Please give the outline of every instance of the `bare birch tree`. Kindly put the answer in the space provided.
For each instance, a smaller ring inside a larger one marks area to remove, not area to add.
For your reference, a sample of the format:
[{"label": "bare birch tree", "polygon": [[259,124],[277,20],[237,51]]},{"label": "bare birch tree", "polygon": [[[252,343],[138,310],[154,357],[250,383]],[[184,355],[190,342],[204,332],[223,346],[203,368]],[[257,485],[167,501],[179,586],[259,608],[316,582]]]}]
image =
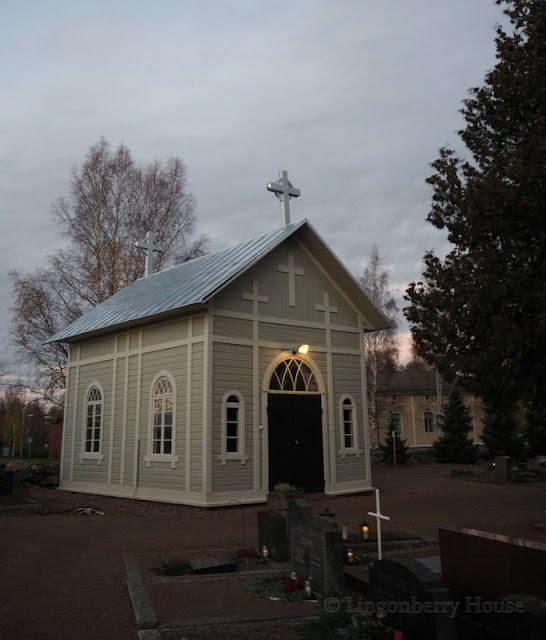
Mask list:
[{"label": "bare birch tree", "polygon": [[43,341],[87,310],[102,302],[123,287],[144,275],[144,254],[133,244],[151,230],[165,251],[154,256],[154,266],[157,270],[204,254],[205,238],[192,239],[196,221],[196,200],[188,191],[185,164],[178,158],[170,158],[166,162],[156,161],[142,167],[136,165],[127,147],[121,144],[113,153],[107,141],[102,139],[91,147],[81,167],[74,168],[68,194],[57,201],[51,210],[66,245],[49,257],[46,266],[30,274],[11,273],[15,303],[12,309],[12,336],[20,357],[35,366],[36,376],[33,387],[49,400],[58,401],[54,390],[65,389],[66,347],[56,344],[43,345]]},{"label": "bare birch tree", "polygon": [[367,389],[371,447],[379,446],[379,410],[377,398],[377,391],[382,371],[395,368],[398,360],[398,351],[395,339],[395,333],[397,325],[397,315],[399,311],[396,301],[389,287],[389,277],[387,272],[384,268],[376,246],[374,246],[360,280],[361,285],[376,304],[389,320],[393,328],[364,334],[366,355]]}]

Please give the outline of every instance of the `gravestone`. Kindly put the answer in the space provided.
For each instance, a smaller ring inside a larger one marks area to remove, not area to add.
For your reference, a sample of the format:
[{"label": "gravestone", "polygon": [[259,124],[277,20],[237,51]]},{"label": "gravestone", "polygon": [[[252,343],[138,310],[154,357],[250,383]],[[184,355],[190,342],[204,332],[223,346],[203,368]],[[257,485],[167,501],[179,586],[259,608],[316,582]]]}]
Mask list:
[{"label": "gravestone", "polygon": [[281,562],[285,562],[289,560],[288,540],[286,530],[286,518],[279,512],[272,510],[258,512],[258,545],[259,549],[266,545],[270,559]]},{"label": "gravestone", "polygon": [[296,524],[292,523],[291,530],[291,554],[292,566],[298,578],[305,580],[310,579],[313,589],[325,596],[338,596],[343,594],[344,586],[344,573],[341,530],[320,518],[307,518]]},{"label": "gravestone", "polygon": [[381,559],[369,565],[369,595],[379,609],[383,607],[387,616],[388,626],[401,627],[412,637],[417,637],[421,640],[456,640],[455,619],[456,607],[451,592],[443,586],[441,574],[433,571],[428,567],[438,567],[438,561],[428,557],[423,563],[416,559]]},{"label": "gravestone", "polygon": [[546,545],[538,542],[511,538],[503,535],[458,527],[439,529],[439,540],[444,582],[461,602],[460,614],[457,618],[457,627],[461,636],[467,640],[543,640],[546,619]]},{"label": "gravestone", "polygon": [[439,528],[439,541],[444,583],[450,588],[462,593],[480,595],[490,598],[501,598],[515,593],[524,592],[546,601],[546,544],[532,541],[516,539],[497,534],[459,527]]},{"label": "gravestone", "polygon": [[495,460],[494,483],[505,483],[511,480],[511,458],[507,456],[496,456]]},{"label": "gravestone", "polygon": [[288,517],[287,530],[288,538],[290,541],[292,527],[298,525],[305,520],[312,517],[312,507],[303,499],[290,499],[287,504],[287,513]]}]

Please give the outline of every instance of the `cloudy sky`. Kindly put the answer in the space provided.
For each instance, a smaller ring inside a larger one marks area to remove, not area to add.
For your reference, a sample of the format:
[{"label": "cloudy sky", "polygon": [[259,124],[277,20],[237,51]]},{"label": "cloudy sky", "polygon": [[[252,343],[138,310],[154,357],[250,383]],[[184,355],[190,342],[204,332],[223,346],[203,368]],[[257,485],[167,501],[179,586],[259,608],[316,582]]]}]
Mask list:
[{"label": "cloudy sky", "polygon": [[209,236],[209,249],[215,250],[279,227],[279,203],[265,187],[284,168],[303,195],[291,204],[292,221],[306,217],[356,277],[361,274],[373,245],[377,246],[393,287],[401,292],[420,275],[424,251],[434,248],[441,254],[446,248],[444,236],[425,221],[432,194],[424,181],[441,145],[460,145],[455,131],[462,126],[459,110],[469,87],[482,84],[485,72],[495,64],[494,25],[504,18],[493,0],[161,0],[22,0],[3,4],[0,26],[0,64],[2,87],[0,106],[0,339],[4,353],[9,353],[9,307],[12,303],[7,271],[31,272],[61,245],[50,211],[52,203],[67,192],[72,167],[81,164],[90,146],[104,136],[114,147],[123,141],[140,164],[179,155],[187,165],[190,188],[198,200],[199,232]]}]

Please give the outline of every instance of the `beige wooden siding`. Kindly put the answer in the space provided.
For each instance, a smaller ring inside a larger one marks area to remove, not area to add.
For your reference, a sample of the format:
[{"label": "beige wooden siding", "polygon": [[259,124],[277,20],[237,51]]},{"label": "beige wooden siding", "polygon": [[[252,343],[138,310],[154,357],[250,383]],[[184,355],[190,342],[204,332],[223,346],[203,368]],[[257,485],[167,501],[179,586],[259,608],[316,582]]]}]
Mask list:
[{"label": "beige wooden siding", "polygon": [[[248,490],[253,488],[253,466],[255,462],[252,457],[253,451],[253,417],[252,396],[253,386],[252,347],[219,343],[215,343],[213,356],[212,427],[212,475],[214,492],[222,492],[236,490]],[[242,464],[241,460],[227,460],[224,466],[218,458],[222,450],[222,400],[227,391],[238,391],[244,400],[245,410],[245,455],[249,457]]]},{"label": "beige wooden siding", "polygon": [[192,415],[191,434],[191,450],[190,487],[192,491],[202,491],[203,439],[203,427],[204,421],[203,410],[204,386],[204,343],[196,343],[192,347],[191,380],[192,398],[191,417]]},{"label": "beige wooden siding", "polygon": [[[337,482],[344,482],[360,480],[367,472],[366,467],[365,442],[365,421],[362,391],[361,358],[357,355],[341,354],[332,354],[334,391],[332,400],[335,430],[336,476]],[[356,412],[358,423],[358,446],[361,451],[360,457],[354,454],[346,454],[344,458],[340,455],[342,426],[341,424],[340,405],[341,398],[346,394],[350,395],[356,404]]]},{"label": "beige wooden siding", "polygon": [[[108,477],[108,462],[110,442],[110,426],[109,419],[111,412],[113,360],[108,360],[86,365],[81,365],[79,370],[78,401],[75,423],[76,429],[76,435],[74,443],[74,479],[83,482],[97,482],[106,484]],[[104,457],[100,464],[95,460],[80,459],[84,451],[84,444],[83,439],[85,435],[87,404],[87,391],[94,383],[99,383],[103,390],[102,399],[101,453]]]},{"label": "beige wooden siding", "polygon": [[289,351],[304,343],[309,344],[311,348],[315,345],[318,346],[324,346],[326,341],[326,332],[322,329],[312,329],[304,327],[298,327],[282,324],[262,322],[259,326],[259,340],[269,342],[275,342],[279,344],[279,349]]},{"label": "beige wooden siding", "polygon": [[219,316],[215,316],[214,321],[214,331],[215,335],[252,339],[253,322],[249,320],[238,319]]},{"label": "beige wooden siding", "polygon": [[76,387],[77,367],[70,367],[70,371],[65,397],[65,405],[63,429],[63,439],[62,460],[63,464],[62,473],[62,480],[70,480],[71,464],[73,453],[73,441],[74,431],[76,426],[74,420],[74,405],[76,397]]},{"label": "beige wooden siding", "polygon": [[331,334],[332,346],[336,348],[352,349],[359,350],[360,348],[360,332],[353,332],[339,331],[333,330]]},{"label": "beige wooden siding", "polygon": [[[329,294],[329,305],[338,307],[338,313],[332,313],[331,323],[346,326],[358,326],[357,314],[341,293],[329,279],[319,264],[307,254],[295,240],[291,239],[286,242],[266,256],[228,289],[215,297],[215,310],[237,311],[252,314],[253,302],[242,298],[243,294],[252,293],[254,280],[258,282],[258,295],[269,297],[267,302],[259,302],[258,307],[258,315],[263,316],[281,318],[291,321],[302,322],[324,323],[326,314],[316,309],[316,305],[323,305],[325,292]],[[295,306],[289,305],[289,275],[278,270],[279,265],[288,265],[289,253],[293,253],[294,267],[304,270],[304,276],[294,275]]]},{"label": "beige wooden siding", "polygon": [[138,420],[137,413],[138,368],[139,356],[129,356],[128,377],[127,408],[127,421],[125,447],[123,463],[123,485],[127,486],[131,486],[133,482],[134,466],[134,456],[136,439],[135,436],[135,426]]},{"label": "beige wooden siding", "polygon": [[[162,349],[142,354],[140,410],[140,426],[139,433],[140,445],[138,478],[139,486],[158,488],[170,474],[174,488],[184,489],[183,479],[185,475],[185,433],[187,366],[187,345],[173,348]],[[175,395],[176,419],[175,428],[176,438],[174,442],[174,454],[179,456],[179,461],[173,470],[170,463],[158,462],[152,462],[148,468],[143,458],[149,453],[148,449],[149,437],[152,428],[151,419],[151,409],[152,385],[156,377],[162,371],[168,372],[173,378],[176,386]]]},{"label": "beige wooden siding", "polygon": [[113,354],[115,346],[115,337],[109,337],[103,339],[90,341],[85,343],[80,346],[80,359],[84,360],[88,358],[95,358],[107,355]]},{"label": "beige wooden siding", "polygon": [[184,319],[162,324],[142,330],[142,344],[144,348],[178,340],[186,339],[188,336],[188,319]]},{"label": "beige wooden siding", "polygon": [[204,326],[205,320],[204,316],[199,316],[192,318],[192,337],[200,337],[204,335]]},{"label": "beige wooden siding", "polygon": [[[114,431],[112,457],[112,463],[111,480],[112,484],[119,484],[121,479],[121,465],[124,418],[125,396],[125,379],[127,358],[118,358],[115,385],[116,388],[113,427]],[[111,421],[111,415],[107,417]]]}]

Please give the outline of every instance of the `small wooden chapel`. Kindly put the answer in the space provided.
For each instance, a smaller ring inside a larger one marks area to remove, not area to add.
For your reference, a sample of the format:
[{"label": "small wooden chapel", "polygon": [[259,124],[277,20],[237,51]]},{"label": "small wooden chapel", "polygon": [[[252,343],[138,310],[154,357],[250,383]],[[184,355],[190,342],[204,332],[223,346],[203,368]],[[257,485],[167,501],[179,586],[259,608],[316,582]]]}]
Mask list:
[{"label": "small wooden chapel", "polygon": [[146,276],[129,285],[48,339],[69,344],[69,355],[60,479],[62,490],[204,506],[263,502],[276,483],[286,482],[306,490],[340,494],[371,489],[363,333],[390,327],[389,323],[307,220],[290,223],[289,200],[300,195],[282,170],[277,181],[266,186],[281,201],[281,229],[159,272],[152,273],[153,252],[161,250],[151,232],[140,245],[146,254]]}]

